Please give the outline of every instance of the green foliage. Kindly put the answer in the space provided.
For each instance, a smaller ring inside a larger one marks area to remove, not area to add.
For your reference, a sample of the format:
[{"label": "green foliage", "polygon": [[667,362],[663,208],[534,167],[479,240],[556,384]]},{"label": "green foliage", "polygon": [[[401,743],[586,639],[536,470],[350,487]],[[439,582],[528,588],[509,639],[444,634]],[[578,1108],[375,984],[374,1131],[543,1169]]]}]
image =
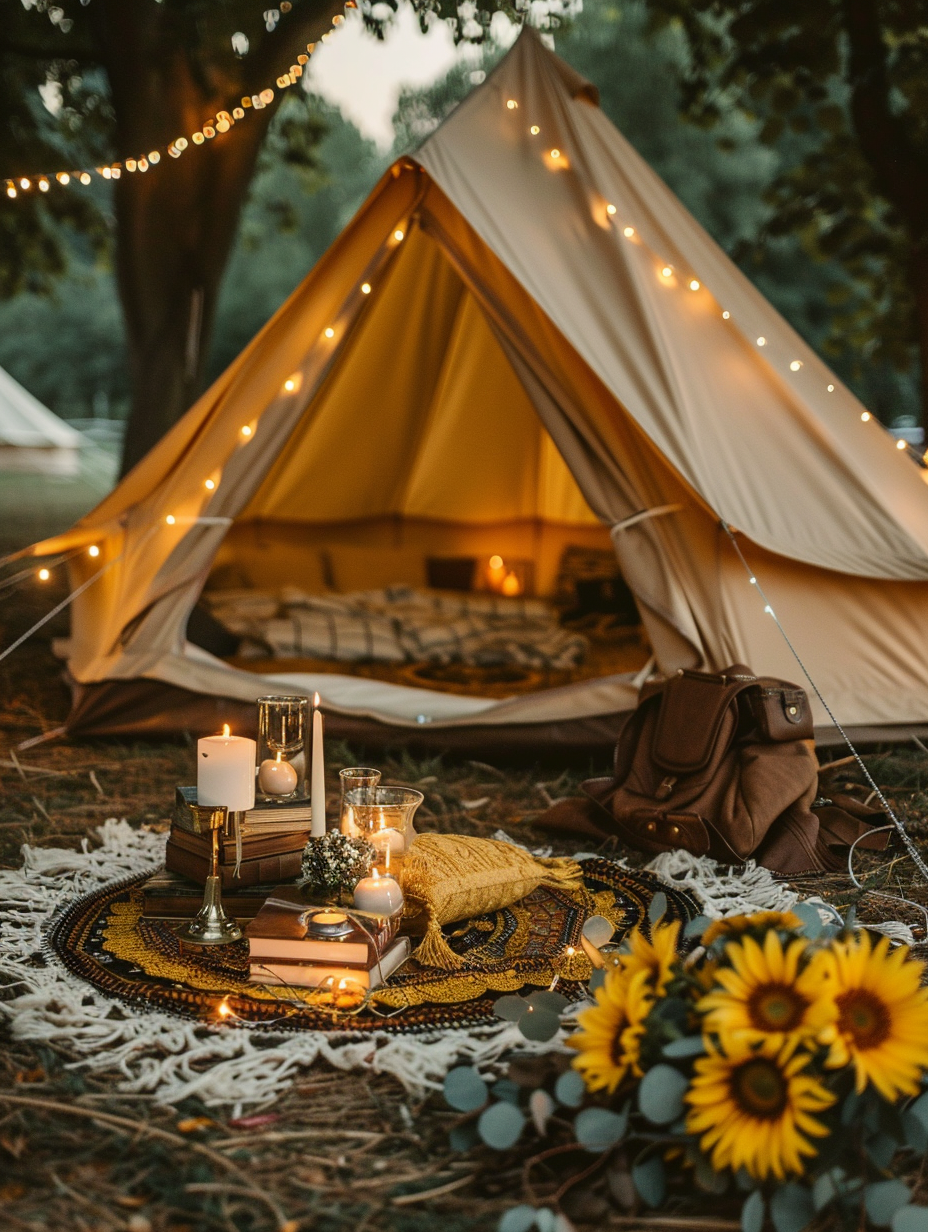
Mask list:
[{"label": "green foliage", "polygon": [[484,1107],[488,1098],[488,1088],[486,1083],[474,1068],[461,1066],[450,1070],[445,1078],[443,1088],[444,1097],[450,1106],[459,1112],[472,1112]]},{"label": "green foliage", "polygon": [[612,1147],[624,1137],[628,1124],[629,1110],[627,1104],[618,1114],[608,1109],[596,1107],[586,1108],[579,1112],[574,1122],[574,1130],[578,1143],[590,1152],[600,1153]]},{"label": "green foliage", "polygon": [[503,1101],[491,1105],[483,1111],[478,1121],[477,1127],[481,1138],[485,1144],[497,1150],[506,1150],[514,1146],[521,1134],[526,1122],[524,1114],[516,1107],[508,1102]]}]

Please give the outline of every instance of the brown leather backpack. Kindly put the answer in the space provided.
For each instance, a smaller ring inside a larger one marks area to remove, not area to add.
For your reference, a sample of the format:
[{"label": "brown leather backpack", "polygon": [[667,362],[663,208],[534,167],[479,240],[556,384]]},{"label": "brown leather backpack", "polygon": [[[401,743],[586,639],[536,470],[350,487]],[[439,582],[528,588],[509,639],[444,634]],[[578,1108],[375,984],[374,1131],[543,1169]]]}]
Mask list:
[{"label": "brown leather backpack", "polygon": [[643,686],[638,706],[619,735],[612,778],[590,779],[582,785],[588,801],[564,801],[547,812],[539,823],[545,828],[617,836],[636,849],[655,853],[679,847],[727,863],[740,863],[750,857],[782,874],[846,867],[847,845],[861,838],[860,846],[883,848],[886,834],[868,834],[870,824],[883,816],[846,796],[837,801],[818,799],[818,764],[814,752],[811,710],[805,690],[784,680],[755,676],[747,666],[736,664],[717,674],[682,670],[671,678]]}]

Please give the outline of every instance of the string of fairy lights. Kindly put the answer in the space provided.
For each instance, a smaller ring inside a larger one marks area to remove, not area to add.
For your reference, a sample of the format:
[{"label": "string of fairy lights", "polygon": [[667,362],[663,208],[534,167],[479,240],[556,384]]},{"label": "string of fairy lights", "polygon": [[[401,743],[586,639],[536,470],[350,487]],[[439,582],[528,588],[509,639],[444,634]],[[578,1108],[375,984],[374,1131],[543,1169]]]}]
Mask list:
[{"label": "string of fairy lights", "polygon": [[[219,135],[225,134],[252,112],[263,110],[274,101],[275,93],[296,84],[317,45],[311,41],[286,71],[277,77],[275,86],[269,85],[253,94],[243,96],[238,105],[219,111],[204,122],[199,129],[177,137],[164,149],[156,148],[126,159],[92,167],[62,169],[45,173],[35,173],[7,178],[2,182],[6,197],[12,201],[34,191],[43,194],[48,193],[56,184],[65,187],[72,185],[89,186],[96,176],[105,180],[119,180],[123,174],[144,174],[161,163],[164,154],[173,159],[179,159],[189,148],[202,146]],[[332,16],[332,27],[338,27],[346,21],[343,13]],[[358,8],[357,0],[345,0],[345,10]],[[280,7],[285,13],[292,8],[292,4],[284,0]],[[321,42],[327,42],[332,32],[321,35]]]}]

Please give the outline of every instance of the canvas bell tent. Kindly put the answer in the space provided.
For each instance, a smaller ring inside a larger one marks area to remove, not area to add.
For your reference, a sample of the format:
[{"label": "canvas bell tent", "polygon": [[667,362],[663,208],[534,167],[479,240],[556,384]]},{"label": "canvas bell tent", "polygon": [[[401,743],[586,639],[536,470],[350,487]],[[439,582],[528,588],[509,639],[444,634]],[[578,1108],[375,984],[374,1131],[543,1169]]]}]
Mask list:
[{"label": "canvas bell tent", "polygon": [[44,406],[5,371],[0,368],[0,472],[30,473],[73,477],[79,471],[82,436]]},{"label": "canvas bell tent", "polygon": [[619,673],[501,699],[406,687],[336,671],[263,675],[231,665],[186,641],[187,618],[212,575],[257,588],[354,589],[410,578],[430,556],[511,555],[532,563],[537,594],[550,590],[563,549],[610,543],[636,601],[657,670],[743,661],[759,672],[798,680],[800,671],[722,524],[728,523],[763,591],[840,721],[859,731],[928,721],[928,493],[919,470],[729,260],[598,109],[596,91],[525,30],[496,69],[418,150],[391,167],[346,230],[268,325],[177,425],[95,510],[66,534],[36,546],[36,554],[96,546],[70,563],[74,588],[98,576],[73,604],[68,664],[76,688],[71,730],[102,733],[244,725],[255,698],[271,691],[321,692],[332,731],[464,749],[606,744],[635,699],[641,673]]}]

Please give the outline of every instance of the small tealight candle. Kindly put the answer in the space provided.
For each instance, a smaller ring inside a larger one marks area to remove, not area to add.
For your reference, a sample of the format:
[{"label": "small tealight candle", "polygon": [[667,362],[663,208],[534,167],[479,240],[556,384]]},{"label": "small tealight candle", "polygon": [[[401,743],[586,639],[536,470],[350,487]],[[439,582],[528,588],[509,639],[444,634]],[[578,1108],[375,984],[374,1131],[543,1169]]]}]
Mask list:
[{"label": "small tealight candle", "polygon": [[347,918],[345,912],[335,911],[321,911],[313,913],[312,922],[319,925],[339,925],[346,922]]},{"label": "small tealight candle", "polygon": [[278,751],[276,759],[266,759],[261,763],[258,773],[258,786],[265,795],[289,795],[296,789],[298,778],[296,771],[290,763],[283,760],[281,755]]},{"label": "small tealight candle", "polygon": [[402,891],[397,881],[389,875],[380,875],[375,867],[370,876],[359,881],[354,890],[354,907],[361,911],[383,916],[389,916],[401,909],[404,901]]}]

